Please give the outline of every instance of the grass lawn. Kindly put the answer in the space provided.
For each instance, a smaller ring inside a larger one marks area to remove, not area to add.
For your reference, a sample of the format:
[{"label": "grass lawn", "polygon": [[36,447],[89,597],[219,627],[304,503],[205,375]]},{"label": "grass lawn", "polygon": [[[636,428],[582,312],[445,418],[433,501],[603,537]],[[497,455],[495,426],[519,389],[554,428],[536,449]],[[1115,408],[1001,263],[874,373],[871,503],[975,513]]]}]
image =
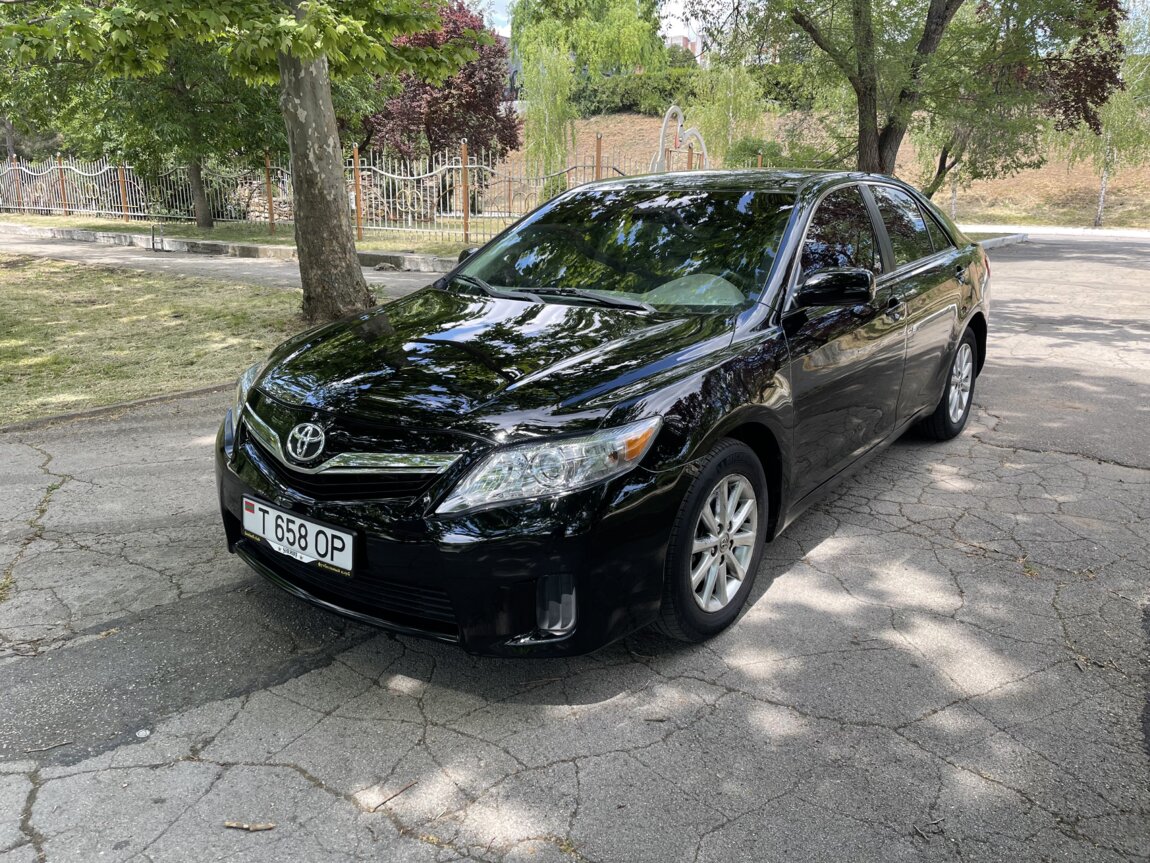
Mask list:
[{"label": "grass lawn", "polygon": [[[294,229],[291,224],[278,224],[274,235],[269,234],[267,226],[260,224],[221,222],[211,229],[201,229],[192,224],[180,222],[163,222],[165,237],[175,238],[272,245],[295,245]],[[434,235],[413,231],[376,231],[365,232],[365,239],[356,245],[362,250],[424,253],[454,257],[465,247],[461,240],[445,240]],[[78,216],[40,215],[25,213],[0,213],[0,224],[6,222],[34,226],[70,228],[82,230],[143,234],[150,234],[154,222],[90,218]],[[472,245],[481,245],[478,237]]]},{"label": "grass lawn", "polygon": [[0,254],[0,410],[0,425],[231,381],[246,367],[291,333],[302,328],[297,291],[178,276],[82,265]]}]

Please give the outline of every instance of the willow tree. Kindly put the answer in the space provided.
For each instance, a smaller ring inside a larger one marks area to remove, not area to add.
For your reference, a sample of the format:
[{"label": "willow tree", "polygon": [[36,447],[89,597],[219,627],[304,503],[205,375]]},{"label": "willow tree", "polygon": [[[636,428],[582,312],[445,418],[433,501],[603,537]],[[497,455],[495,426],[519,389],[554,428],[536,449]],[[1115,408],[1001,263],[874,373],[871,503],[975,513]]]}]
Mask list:
[{"label": "willow tree", "polygon": [[717,163],[722,163],[733,144],[742,139],[759,136],[762,130],[764,113],[766,106],[762,87],[745,65],[740,64],[728,66],[713,66],[697,75],[695,86],[695,98],[688,107],[687,114],[690,124],[698,128],[707,146],[709,156]]},{"label": "willow tree", "polygon": [[1126,40],[1131,49],[1123,65],[1122,75],[1123,89],[1112,96],[1100,113],[1098,129],[1080,128],[1056,138],[1056,145],[1068,158],[1071,163],[1090,163],[1100,180],[1093,225],[1100,228],[1103,224],[1110,180],[1120,167],[1145,164],[1150,158],[1150,20],[1143,16],[1127,27]]},{"label": "willow tree", "polygon": [[[939,146],[949,151],[942,160],[944,178],[956,150],[970,140],[971,122],[952,123],[947,135],[948,118],[970,119],[985,131],[997,114],[983,110],[990,98],[999,106],[1009,99],[1031,118],[1044,117],[1061,128],[1098,124],[1098,112],[1117,87],[1122,48],[1118,30],[1124,14],[1120,0],[895,0],[881,4],[868,0],[818,5],[795,0],[688,0],[688,9],[700,18],[708,41],[729,58],[754,64],[781,60],[799,66],[812,89],[845,92],[851,118],[858,169],[893,174],[899,148],[914,124],[929,119],[937,124]],[[994,133],[1008,144],[1017,130],[1008,124]],[[1018,119],[1018,111],[1002,111],[997,115],[1013,123]]]},{"label": "willow tree", "polygon": [[[254,84],[275,84],[291,156],[297,249],[304,292],[303,313],[308,320],[325,320],[368,307],[375,302],[364,280],[356,253],[344,173],[344,160],[332,97],[330,76],[363,73],[415,73],[438,80],[451,74],[474,53],[462,43],[430,47],[406,44],[398,37],[435,28],[439,24],[437,0],[104,0],[98,4],[79,0],[25,0],[2,6],[0,45],[21,61],[79,60],[106,77],[139,77],[161,73],[175,45],[190,43],[214,47],[225,60],[230,74]],[[216,122],[229,123],[227,108],[222,106]]]},{"label": "willow tree", "polygon": [[658,35],[659,20],[654,0],[519,0],[512,8],[512,43],[522,65],[521,88],[526,107],[524,117],[525,156],[532,170],[549,175],[564,169],[569,146],[574,147],[574,120],[577,114],[571,99],[578,77],[635,73],[665,61],[666,53]]}]

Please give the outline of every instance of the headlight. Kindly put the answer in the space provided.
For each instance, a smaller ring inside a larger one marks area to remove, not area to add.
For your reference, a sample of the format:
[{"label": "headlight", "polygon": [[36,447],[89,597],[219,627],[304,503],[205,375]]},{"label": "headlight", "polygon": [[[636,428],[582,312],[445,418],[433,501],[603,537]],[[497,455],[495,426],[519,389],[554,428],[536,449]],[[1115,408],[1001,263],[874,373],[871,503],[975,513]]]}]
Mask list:
[{"label": "headlight", "polygon": [[242,373],[237,382],[235,396],[235,405],[233,413],[233,422],[238,426],[250,389],[266,365],[266,360],[254,364]]},{"label": "headlight", "polygon": [[486,505],[566,493],[598,484],[633,469],[649,449],[661,425],[661,417],[653,417],[619,427],[600,431],[587,436],[563,438],[512,446],[491,453],[465,476],[438,509],[438,513],[453,513]]}]

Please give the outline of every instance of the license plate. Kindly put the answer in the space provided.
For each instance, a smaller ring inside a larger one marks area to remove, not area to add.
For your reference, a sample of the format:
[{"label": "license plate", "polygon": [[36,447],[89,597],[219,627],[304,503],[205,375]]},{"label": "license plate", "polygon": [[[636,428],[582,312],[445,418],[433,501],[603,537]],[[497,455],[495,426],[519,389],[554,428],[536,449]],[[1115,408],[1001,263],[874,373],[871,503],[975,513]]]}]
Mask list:
[{"label": "license plate", "polygon": [[275,551],[302,562],[316,565],[324,569],[348,576],[352,575],[353,535],[328,527],[280,510],[262,502],[244,497],[243,502],[243,526],[245,534],[250,538],[263,541]]}]

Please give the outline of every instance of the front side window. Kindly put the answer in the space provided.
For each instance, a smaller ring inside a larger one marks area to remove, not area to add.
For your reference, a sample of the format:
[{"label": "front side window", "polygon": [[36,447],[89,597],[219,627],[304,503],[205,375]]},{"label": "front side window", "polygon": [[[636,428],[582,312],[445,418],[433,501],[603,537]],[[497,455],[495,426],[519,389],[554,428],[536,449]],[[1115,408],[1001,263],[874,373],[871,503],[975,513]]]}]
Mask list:
[{"label": "front side window", "polygon": [[803,248],[801,281],[810,275],[821,270],[837,268],[865,268],[878,275],[883,269],[872,222],[858,186],[850,186],[832,192],[826,196],[818,206],[809,226]]},{"label": "front side window", "polygon": [[935,249],[922,214],[916,202],[905,192],[885,186],[873,186],[871,190],[892,245],[895,267],[898,268],[933,254]]},{"label": "front side window", "polygon": [[562,198],[539,211],[473,258],[460,272],[503,290],[537,292],[544,301],[555,298],[554,289],[569,289],[647,303],[656,308],[690,312],[743,307],[759,299],[776,257],[783,231],[794,207],[794,195],[774,191],[632,188],[628,189],[593,189]]}]

